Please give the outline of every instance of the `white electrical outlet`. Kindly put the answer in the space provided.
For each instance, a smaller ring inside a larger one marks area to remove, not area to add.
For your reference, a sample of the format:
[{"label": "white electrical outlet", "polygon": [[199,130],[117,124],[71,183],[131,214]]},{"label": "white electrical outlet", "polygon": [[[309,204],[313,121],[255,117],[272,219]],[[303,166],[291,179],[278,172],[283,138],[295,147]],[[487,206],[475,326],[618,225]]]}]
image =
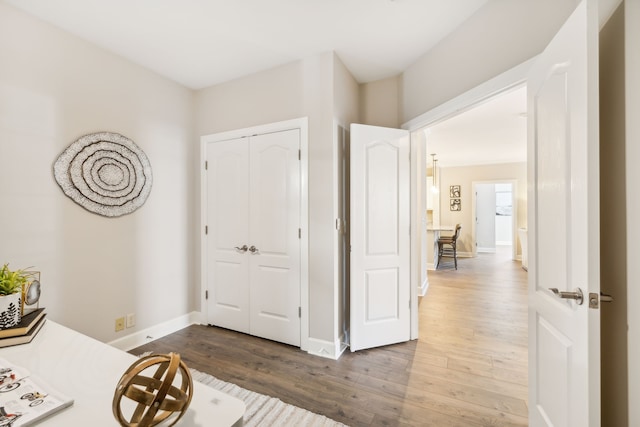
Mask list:
[{"label": "white electrical outlet", "polygon": [[127,314],[126,319],[126,327],[129,328],[134,327],[135,325],[135,314],[133,313],[129,313],[131,314]]}]

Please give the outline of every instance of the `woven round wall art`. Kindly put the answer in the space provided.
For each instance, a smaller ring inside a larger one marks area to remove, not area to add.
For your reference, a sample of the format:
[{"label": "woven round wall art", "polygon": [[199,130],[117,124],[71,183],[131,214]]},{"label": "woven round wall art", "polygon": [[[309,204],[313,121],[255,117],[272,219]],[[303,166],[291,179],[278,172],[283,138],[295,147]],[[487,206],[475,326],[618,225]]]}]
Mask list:
[{"label": "woven round wall art", "polygon": [[100,132],[86,135],[73,142],[58,158],[54,165],[54,175],[57,182],[67,196],[90,212],[109,217],[116,217],[131,213],[144,204],[151,190],[152,182],[151,165],[146,155],[133,141],[120,134],[108,132]]}]

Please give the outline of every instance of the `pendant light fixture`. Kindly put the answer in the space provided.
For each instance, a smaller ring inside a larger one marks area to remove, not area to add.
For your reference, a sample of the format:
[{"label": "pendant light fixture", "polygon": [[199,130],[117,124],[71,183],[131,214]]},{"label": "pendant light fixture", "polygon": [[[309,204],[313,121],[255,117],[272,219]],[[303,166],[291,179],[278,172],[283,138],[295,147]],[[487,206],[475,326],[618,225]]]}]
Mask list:
[{"label": "pendant light fixture", "polygon": [[433,183],[431,189],[432,193],[437,193],[439,192],[439,188],[437,184],[437,159],[435,158],[436,154],[434,153],[435,154],[431,154],[432,158]]}]

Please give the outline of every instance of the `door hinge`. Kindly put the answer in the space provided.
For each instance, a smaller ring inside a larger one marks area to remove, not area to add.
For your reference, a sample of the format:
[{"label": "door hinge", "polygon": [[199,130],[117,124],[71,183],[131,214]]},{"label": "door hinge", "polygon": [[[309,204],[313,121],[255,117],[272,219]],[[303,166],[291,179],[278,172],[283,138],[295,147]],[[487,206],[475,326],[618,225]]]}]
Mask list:
[{"label": "door hinge", "polygon": [[299,318],[301,318],[301,308],[299,305],[298,312]]},{"label": "door hinge", "polygon": [[208,235],[208,225],[205,225],[205,235]]},{"label": "door hinge", "polygon": [[298,231],[298,238],[301,239],[301,228],[299,228]]},{"label": "door hinge", "polygon": [[298,159],[301,160],[301,151],[299,148],[298,153]]},{"label": "door hinge", "polygon": [[208,290],[205,290],[205,299],[208,300]]},{"label": "door hinge", "polygon": [[205,170],[208,170],[208,161],[205,161]]},{"label": "door hinge", "polygon": [[409,309],[411,309],[411,300],[409,300]]}]

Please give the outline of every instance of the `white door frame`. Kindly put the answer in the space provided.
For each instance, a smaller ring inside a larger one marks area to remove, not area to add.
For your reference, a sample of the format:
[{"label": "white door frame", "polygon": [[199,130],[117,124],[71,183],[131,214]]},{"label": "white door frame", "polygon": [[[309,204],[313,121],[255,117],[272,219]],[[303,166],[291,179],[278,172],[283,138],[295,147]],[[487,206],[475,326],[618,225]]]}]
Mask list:
[{"label": "white door frame", "polygon": [[[411,197],[412,215],[414,211],[413,206],[420,206],[419,203],[427,203],[426,199],[422,202],[420,198],[423,191],[416,190],[418,177],[426,176],[426,161],[418,155],[414,156],[414,149],[419,145],[414,139],[416,132],[423,128],[434,125],[475,107],[499,95],[519,88],[526,84],[529,70],[536,59],[536,56],[530,59],[458,96],[403,124],[402,129],[410,130],[412,139],[411,166],[412,171],[411,180]],[[411,233],[412,245],[412,251],[418,245],[416,233]],[[516,229],[514,233],[514,240],[517,235],[517,216],[513,222]],[[420,227],[419,221],[411,221],[412,230],[415,226]],[[411,339],[417,339],[417,325],[415,325],[416,336],[412,335]],[[429,280],[426,276],[425,281],[428,287]],[[518,250],[514,242],[513,249]],[[412,272],[415,267],[412,262]],[[527,221],[533,221],[532,217]],[[416,171],[414,175],[412,170]]]},{"label": "white door frame", "polygon": [[472,211],[472,221],[471,234],[474,240],[472,244],[472,250],[474,257],[477,253],[476,236],[476,220],[475,222],[477,197],[476,194],[476,185],[481,184],[502,184],[506,183],[512,185],[512,205],[513,209],[512,214],[512,259],[516,261],[517,255],[517,238],[518,232],[517,217],[518,219],[517,201],[516,196],[518,191],[517,184],[517,180],[513,179],[496,179],[498,180],[476,181],[472,181],[472,203],[471,207]]},{"label": "white door frame", "polygon": [[[201,136],[200,151],[201,187],[200,234],[204,236],[207,214],[206,192],[207,180],[205,168],[206,148],[208,143],[233,139],[259,134],[270,133],[294,129],[300,129],[300,142],[301,204],[300,214],[301,234],[300,284],[301,310],[301,350],[308,351],[309,347],[309,257],[308,184],[308,117],[295,119],[207,135]],[[200,238],[201,266],[200,291],[202,322],[206,324],[208,316],[208,310],[206,302],[207,280],[207,250],[206,239]]]},{"label": "white door frame", "polygon": [[[535,56],[527,61],[430,110],[403,124],[401,128],[411,131],[411,230],[422,230],[419,232],[411,231],[411,270],[412,284],[418,278],[424,277],[424,284],[419,284],[424,291],[428,285],[427,260],[426,253],[427,249],[424,243],[426,239],[425,200],[421,199],[424,189],[418,177],[425,177],[427,168],[425,142],[417,132],[423,128],[434,125],[490,100],[496,96],[519,88],[526,84],[528,73],[536,58]],[[417,302],[418,286],[412,286],[412,310],[411,339],[418,339],[418,311]],[[518,222],[514,219],[514,226]]]},{"label": "white door frame", "polygon": [[411,132],[415,132],[425,127],[431,126],[455,116],[482,104],[501,94],[506,93],[519,88],[526,84],[528,72],[537,57],[536,56],[489,80],[462,94],[403,124],[401,128],[409,130]]},{"label": "white door frame", "polygon": [[640,137],[640,125],[637,120],[640,109],[640,81],[636,78],[640,72],[640,29],[636,24],[640,19],[640,2],[625,2],[625,26],[626,108],[626,150],[627,226],[627,235],[635,237],[627,239],[627,282],[624,286],[627,290],[627,307],[629,330],[628,347],[629,409],[629,425],[638,425],[640,421],[640,382],[631,380],[640,377],[640,312],[635,305],[640,299],[640,288],[636,284],[640,282],[640,266],[636,261],[640,256],[640,242],[637,238],[640,234],[640,225],[637,220],[640,214],[640,203],[635,189],[640,179],[640,170],[637,166],[640,159],[640,145],[636,143]]}]

